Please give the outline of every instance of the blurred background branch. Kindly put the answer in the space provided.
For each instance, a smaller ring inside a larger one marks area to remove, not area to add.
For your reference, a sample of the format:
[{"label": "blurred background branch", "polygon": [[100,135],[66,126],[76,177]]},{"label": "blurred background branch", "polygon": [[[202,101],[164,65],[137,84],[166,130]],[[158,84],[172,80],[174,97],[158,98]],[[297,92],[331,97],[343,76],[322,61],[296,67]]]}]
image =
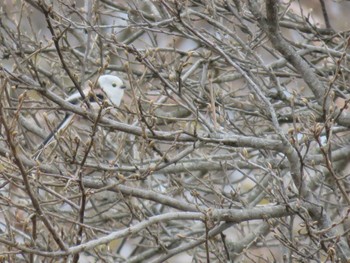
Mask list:
[{"label": "blurred background branch", "polygon": [[[1,121],[0,126],[0,244],[3,260],[11,262],[42,262],[60,260],[79,262],[344,262],[350,261],[348,212],[350,135],[348,48],[350,36],[346,19],[350,7],[348,1],[205,0],[201,1],[120,1],[98,0],[91,1],[35,0],[16,1],[7,0],[0,2],[0,55],[2,62],[0,74]],[[97,78],[105,73],[119,76],[128,85],[122,104],[118,109],[101,103],[99,108],[90,107],[90,101],[75,106],[64,100],[72,93],[88,88],[91,93],[95,92]],[[75,113],[74,118],[43,151],[38,160],[34,158],[40,144],[67,113]]]}]

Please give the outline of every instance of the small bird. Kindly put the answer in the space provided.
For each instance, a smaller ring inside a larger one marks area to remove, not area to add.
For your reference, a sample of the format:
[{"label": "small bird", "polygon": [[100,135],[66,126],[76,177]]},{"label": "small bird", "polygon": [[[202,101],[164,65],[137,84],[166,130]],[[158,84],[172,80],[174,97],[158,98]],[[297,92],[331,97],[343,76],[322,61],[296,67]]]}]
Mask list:
[{"label": "small bird", "polygon": [[[96,95],[95,99],[93,96],[89,96],[88,90],[84,91],[88,98],[91,102],[95,101],[96,97],[99,100],[107,100],[112,106],[119,107],[124,94],[124,91],[126,87],[123,82],[119,77],[112,75],[103,75],[98,78],[97,84],[100,89],[102,93]],[[75,114],[70,113],[66,113],[64,118],[58,125],[46,138],[39,146],[37,151],[32,158],[37,159],[41,156],[40,155],[43,150],[49,143],[53,141],[57,133],[66,127],[71,121]],[[77,105],[82,98],[80,93],[75,93],[66,99],[66,101]]]}]

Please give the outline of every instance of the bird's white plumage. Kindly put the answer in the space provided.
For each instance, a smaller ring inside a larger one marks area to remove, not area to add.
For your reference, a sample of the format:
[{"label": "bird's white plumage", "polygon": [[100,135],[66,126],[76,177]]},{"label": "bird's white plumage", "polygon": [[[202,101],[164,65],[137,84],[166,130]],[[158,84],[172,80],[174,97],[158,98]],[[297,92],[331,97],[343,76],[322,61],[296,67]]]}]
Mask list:
[{"label": "bird's white plumage", "polygon": [[[99,77],[97,83],[98,85],[105,95],[106,99],[114,106],[119,107],[123,96],[125,87],[123,81],[119,77],[112,75],[103,75]],[[67,114],[65,118],[62,121],[51,133],[43,142],[40,146],[35,158],[38,158],[43,149],[53,140],[58,132],[63,129],[71,122],[74,115],[72,114]],[[66,101],[70,102],[75,104],[75,100],[81,99],[81,95],[79,93],[75,93],[67,98]],[[84,90],[84,94],[86,95],[88,94],[88,90]]]},{"label": "bird's white plumage", "polygon": [[104,76],[100,76],[98,80],[98,84],[103,91],[106,95],[106,97],[113,105],[117,107],[120,105],[124,92],[125,87],[123,81],[118,77],[111,75],[102,75]]}]

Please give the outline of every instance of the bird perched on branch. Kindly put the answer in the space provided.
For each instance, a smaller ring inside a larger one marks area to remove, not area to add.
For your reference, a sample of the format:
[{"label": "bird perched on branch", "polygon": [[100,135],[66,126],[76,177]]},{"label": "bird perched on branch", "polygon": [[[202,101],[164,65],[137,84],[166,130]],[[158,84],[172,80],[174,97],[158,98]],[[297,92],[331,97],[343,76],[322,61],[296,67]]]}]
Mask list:
[{"label": "bird perched on branch", "polygon": [[[101,92],[95,94],[96,96],[89,95],[89,90],[84,90],[85,96],[92,102],[96,100],[105,100],[113,106],[119,107],[124,94],[125,86],[123,82],[119,77],[112,75],[103,75],[99,77],[97,83],[98,87]],[[64,118],[58,125],[46,138],[39,146],[37,151],[34,156],[34,159],[38,159],[41,153],[45,148],[49,144],[54,140],[58,132],[62,131],[72,120],[75,114],[71,113],[66,113]],[[80,93],[75,93],[69,97],[65,100],[73,104],[78,104],[82,98]]]}]

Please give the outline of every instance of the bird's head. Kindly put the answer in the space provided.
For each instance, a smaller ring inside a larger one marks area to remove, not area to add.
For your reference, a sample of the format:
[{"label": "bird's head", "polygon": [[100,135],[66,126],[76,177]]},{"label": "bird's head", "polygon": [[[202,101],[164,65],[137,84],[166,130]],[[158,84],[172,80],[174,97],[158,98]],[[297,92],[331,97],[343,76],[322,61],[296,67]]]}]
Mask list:
[{"label": "bird's head", "polygon": [[120,78],[112,75],[103,75],[99,77],[98,82],[99,87],[100,87],[105,94],[107,99],[116,107],[120,106],[121,101],[124,94],[124,90],[126,87],[123,82]]}]

